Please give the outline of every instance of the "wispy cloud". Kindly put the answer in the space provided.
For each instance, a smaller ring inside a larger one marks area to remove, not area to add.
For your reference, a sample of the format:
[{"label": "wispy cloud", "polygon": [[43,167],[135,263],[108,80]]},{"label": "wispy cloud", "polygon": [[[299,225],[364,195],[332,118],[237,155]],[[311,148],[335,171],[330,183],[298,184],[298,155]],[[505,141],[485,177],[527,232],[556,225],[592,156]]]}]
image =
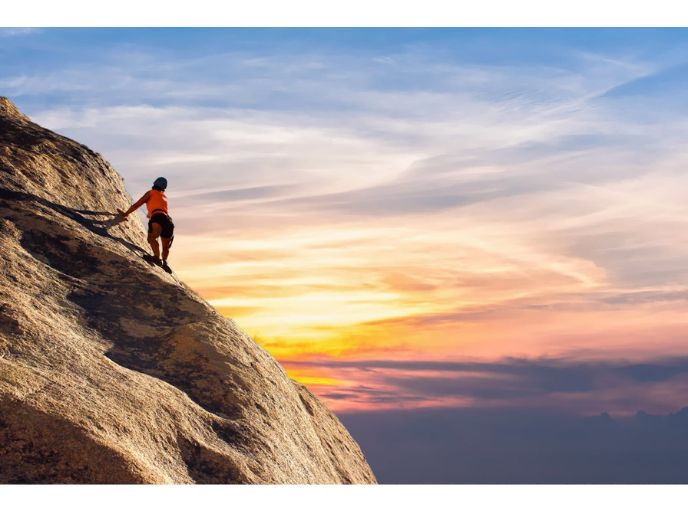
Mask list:
[{"label": "wispy cloud", "polygon": [[685,405],[685,393],[688,389],[688,360],[684,357],[659,360],[647,360],[636,362],[612,361],[579,361],[568,359],[511,359],[487,361],[349,360],[324,359],[310,360],[282,360],[283,364],[302,373],[327,375],[334,384],[315,385],[323,396],[338,410],[368,409],[373,404],[386,403],[387,408],[439,407],[506,408],[524,409],[541,408],[587,414],[597,414],[604,411],[624,415],[632,414],[639,410],[663,413],[672,411]]},{"label": "wispy cloud", "polygon": [[[171,37],[163,45],[101,40],[98,46],[75,45],[59,65],[6,64],[0,86],[38,122],[85,143],[105,155],[124,176],[131,194],[140,195],[159,174],[169,177],[172,212],[179,232],[172,257],[178,274],[281,358],[319,354],[356,358],[389,354],[422,359],[438,353],[448,358],[522,356],[625,356],[636,359],[682,353],[687,322],[684,305],[688,252],[684,135],[687,124],[677,106],[685,68],[680,44],[653,42],[600,46],[541,32],[539,43],[486,33],[474,41],[417,41],[413,44],[355,44],[354,37],[314,44],[307,37],[284,44],[219,43],[215,32],[187,48]],[[421,390],[401,381],[376,383],[375,393],[362,389],[367,400],[392,404],[402,395],[415,404],[425,393],[449,384],[443,380]],[[327,391],[333,396],[356,395],[362,388],[347,386]],[[471,401],[470,396],[434,394],[429,400]],[[657,402],[666,390],[658,383]],[[470,381],[476,394],[482,381]]]},{"label": "wispy cloud", "polygon": [[33,34],[39,33],[41,29],[36,28],[22,27],[14,27],[10,28],[0,28],[0,38],[15,37],[27,36]]}]

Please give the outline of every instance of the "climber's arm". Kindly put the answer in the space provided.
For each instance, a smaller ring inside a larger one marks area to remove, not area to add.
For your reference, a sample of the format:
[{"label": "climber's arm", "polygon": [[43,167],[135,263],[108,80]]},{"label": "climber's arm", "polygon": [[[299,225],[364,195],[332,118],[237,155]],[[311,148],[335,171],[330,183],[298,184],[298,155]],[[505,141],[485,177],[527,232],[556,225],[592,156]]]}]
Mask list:
[{"label": "climber's arm", "polygon": [[150,195],[150,191],[148,191],[125,212],[121,210],[117,210],[119,214],[123,217],[127,217],[131,213],[137,209],[148,201]]}]

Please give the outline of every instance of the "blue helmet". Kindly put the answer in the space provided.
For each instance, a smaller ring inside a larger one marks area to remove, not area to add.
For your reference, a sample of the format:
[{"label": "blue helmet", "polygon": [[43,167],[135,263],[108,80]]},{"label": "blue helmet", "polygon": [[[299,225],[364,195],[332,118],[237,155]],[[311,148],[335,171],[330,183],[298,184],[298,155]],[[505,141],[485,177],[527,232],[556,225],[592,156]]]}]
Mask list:
[{"label": "blue helmet", "polygon": [[153,182],[153,187],[158,188],[164,191],[167,187],[167,179],[163,177],[159,177]]}]

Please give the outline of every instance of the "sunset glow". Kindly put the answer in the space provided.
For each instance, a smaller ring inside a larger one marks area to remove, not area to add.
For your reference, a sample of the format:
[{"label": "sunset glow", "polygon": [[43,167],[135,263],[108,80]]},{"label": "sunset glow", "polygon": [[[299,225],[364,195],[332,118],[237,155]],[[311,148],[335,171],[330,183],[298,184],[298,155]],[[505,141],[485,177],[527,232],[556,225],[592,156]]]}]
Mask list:
[{"label": "sunset glow", "polygon": [[[2,80],[3,90],[39,123],[86,143],[104,155],[125,177],[128,190],[138,198],[159,174],[168,177],[170,206],[177,232],[170,262],[178,276],[286,365],[289,376],[307,385],[337,411],[422,407],[555,406],[592,414],[607,410],[627,415],[641,407],[663,413],[684,405],[688,376],[676,368],[648,376],[634,364],[672,366],[666,361],[685,355],[688,329],[688,195],[685,105],[685,68],[680,51],[688,41],[683,32],[618,31],[614,36],[597,32],[492,30],[231,32],[209,30],[197,47],[187,48],[164,30],[138,47],[139,33],[131,32],[128,45],[115,45],[103,31],[92,44],[108,48],[109,62],[90,54],[93,70],[68,63],[41,76],[10,68]],[[82,91],[82,103],[37,100]],[[94,91],[108,86],[108,102],[97,102]],[[170,47],[178,48],[173,67],[166,64]],[[469,366],[437,368],[444,362]],[[505,393],[507,380],[518,393]],[[127,61],[126,75],[117,66]]]}]

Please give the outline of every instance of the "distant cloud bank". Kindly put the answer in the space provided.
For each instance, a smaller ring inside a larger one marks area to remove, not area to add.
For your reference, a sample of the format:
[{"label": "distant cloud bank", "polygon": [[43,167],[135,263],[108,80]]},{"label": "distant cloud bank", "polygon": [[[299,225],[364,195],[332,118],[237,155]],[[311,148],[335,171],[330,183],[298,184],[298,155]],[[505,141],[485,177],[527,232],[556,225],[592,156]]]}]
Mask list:
[{"label": "distant cloud bank", "polygon": [[598,414],[604,412],[623,415],[629,415],[641,410],[658,413],[673,411],[685,405],[688,394],[688,357],[634,362],[612,361],[579,361],[568,359],[508,359],[491,362],[478,362],[360,360],[281,360],[287,368],[305,369],[310,368],[313,374],[325,375],[333,379],[335,385],[315,384],[320,395],[329,400],[336,409],[364,408],[369,404],[390,408],[422,406],[459,406],[469,408],[509,408],[518,409],[547,408],[564,412],[583,414]]},{"label": "distant cloud bank", "polygon": [[652,415],[641,412],[629,418],[619,419],[605,414],[583,417],[546,409],[529,409],[517,408],[485,409],[464,408],[460,409],[437,409],[374,411],[338,415],[361,446],[380,483],[389,484],[688,484],[688,407],[667,415]]}]

